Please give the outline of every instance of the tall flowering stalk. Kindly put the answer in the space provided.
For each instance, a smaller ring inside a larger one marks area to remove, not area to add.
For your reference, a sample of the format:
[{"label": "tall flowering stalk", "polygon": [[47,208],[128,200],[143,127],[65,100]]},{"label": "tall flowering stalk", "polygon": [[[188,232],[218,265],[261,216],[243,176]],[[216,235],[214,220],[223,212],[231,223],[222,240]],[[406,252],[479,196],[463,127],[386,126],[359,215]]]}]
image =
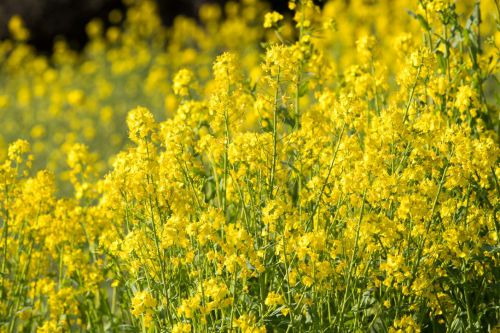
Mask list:
[{"label": "tall flowering stalk", "polygon": [[[498,73],[498,11],[488,1],[330,1],[319,7],[311,0],[289,1],[289,13],[268,12],[270,5],[252,0],[226,4],[224,9],[208,4],[200,8],[200,24],[180,16],[170,30],[161,27],[151,0],[129,1],[127,12],[112,11],[109,28],[95,20],[86,27],[92,40],[81,55],[58,43],[50,59],[36,54],[24,41],[30,35],[16,16],[9,25],[14,38],[0,43],[0,79],[0,113],[6,119],[0,132],[0,332],[324,332],[494,332],[499,322],[499,154],[496,97]],[[51,152],[46,171],[39,171],[34,155],[43,159]],[[17,140],[2,150],[3,138],[10,141],[15,133],[30,140]]]}]

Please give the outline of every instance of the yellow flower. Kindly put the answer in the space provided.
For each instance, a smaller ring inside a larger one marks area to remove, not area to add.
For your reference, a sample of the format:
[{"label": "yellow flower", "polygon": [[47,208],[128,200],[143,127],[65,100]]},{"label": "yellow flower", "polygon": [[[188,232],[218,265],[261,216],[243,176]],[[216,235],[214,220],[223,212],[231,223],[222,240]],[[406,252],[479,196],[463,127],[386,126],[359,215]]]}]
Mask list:
[{"label": "yellow flower", "polygon": [[150,292],[146,290],[140,291],[135,294],[132,299],[132,305],[131,312],[136,318],[143,314],[150,314],[154,313],[157,303],[156,299],[152,296]]},{"label": "yellow flower", "polygon": [[255,316],[252,314],[243,314],[237,318],[235,322],[238,328],[239,327],[243,333],[264,333],[267,331],[264,325],[258,325]]},{"label": "yellow flower", "polygon": [[22,161],[22,156],[30,151],[30,144],[25,140],[18,140],[10,145],[9,144],[8,153],[8,157],[13,161],[15,161],[19,163]]},{"label": "yellow flower", "polygon": [[393,325],[389,328],[389,332],[394,333],[398,332],[413,333],[418,333],[421,331],[420,328],[414,320],[412,316],[406,315],[396,320],[395,319]]},{"label": "yellow flower", "polygon": [[463,113],[468,110],[474,107],[477,100],[477,95],[476,91],[472,89],[473,88],[467,85],[466,86],[462,86],[458,88],[458,91],[456,95],[455,105],[459,110],[459,111]]},{"label": "yellow flower", "polygon": [[174,78],[173,83],[173,90],[176,95],[183,97],[189,95],[189,88],[192,83],[193,83],[194,77],[193,73],[190,70],[186,69],[181,69],[181,70],[177,72]]},{"label": "yellow flower", "polygon": [[15,15],[10,18],[10,19],[8,23],[8,28],[10,33],[12,34],[13,38],[19,41],[23,41],[27,40],[30,36],[29,32],[24,25],[24,23],[22,19],[19,15]]},{"label": "yellow flower", "polygon": [[284,300],[282,295],[277,293],[273,291],[272,291],[270,292],[269,292],[266,298],[265,303],[268,306],[274,306],[284,304]]},{"label": "yellow flower", "polygon": [[143,107],[137,107],[129,112],[127,116],[127,123],[129,130],[129,136],[132,141],[139,143],[143,139],[154,132],[156,127],[156,123],[152,114],[149,110]]},{"label": "yellow flower", "polygon": [[191,325],[188,323],[178,323],[174,325],[172,329],[172,333],[190,333],[191,331]]},{"label": "yellow flower", "polygon": [[283,16],[279,13],[275,11],[267,13],[266,13],[263,24],[264,28],[270,28],[274,26],[276,26],[277,23],[283,19]]}]

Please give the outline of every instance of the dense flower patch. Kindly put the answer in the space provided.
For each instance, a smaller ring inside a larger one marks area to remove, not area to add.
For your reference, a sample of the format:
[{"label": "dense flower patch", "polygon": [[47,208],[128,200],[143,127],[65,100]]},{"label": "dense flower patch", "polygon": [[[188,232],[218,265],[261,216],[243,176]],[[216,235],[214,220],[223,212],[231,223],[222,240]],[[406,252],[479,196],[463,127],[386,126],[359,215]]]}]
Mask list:
[{"label": "dense flower patch", "polygon": [[494,331],[499,321],[499,196],[500,192],[498,92],[499,10],[493,1],[330,1],[319,7],[309,0],[290,1],[290,13],[269,12],[268,5],[251,0],[219,6],[206,5],[200,9],[200,23],[179,17],[171,29],[162,28],[151,1],[128,1],[127,13],[111,12],[109,29],[97,20],[87,25],[91,41],[80,55],[58,42],[51,57],[36,54],[24,41],[30,36],[17,16],[9,24],[14,39],[0,43],[0,138],[5,142],[0,170],[0,332],[483,332]]}]

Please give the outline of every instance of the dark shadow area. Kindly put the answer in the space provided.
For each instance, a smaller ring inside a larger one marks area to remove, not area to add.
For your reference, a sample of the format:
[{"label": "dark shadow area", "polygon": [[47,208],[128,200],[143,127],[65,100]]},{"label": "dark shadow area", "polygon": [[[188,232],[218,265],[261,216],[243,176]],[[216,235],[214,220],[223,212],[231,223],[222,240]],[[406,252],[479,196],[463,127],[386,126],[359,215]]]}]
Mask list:
[{"label": "dark shadow area", "polygon": [[[81,50],[88,40],[85,30],[86,24],[94,18],[101,18],[106,22],[109,12],[115,9],[125,9],[121,0],[0,0],[0,40],[8,37],[7,25],[10,17],[14,15],[20,15],[30,31],[29,43],[42,53],[51,53],[55,37],[63,36],[72,49]],[[196,16],[201,5],[208,2],[214,2],[223,6],[228,0],[156,0],[160,16],[165,25],[170,26],[177,15]],[[282,12],[287,11],[287,0],[275,0],[270,2],[273,9]]]},{"label": "dark shadow area", "polygon": [[93,18],[99,18],[106,19],[109,12],[116,8],[121,9],[125,8],[120,0],[2,0],[0,3],[0,38],[6,38],[8,34],[7,26],[9,18],[15,15],[21,16],[27,27],[30,31],[30,36],[29,43],[36,47],[41,52],[51,52],[54,40],[58,36],[63,36],[68,42],[71,47],[75,49],[80,49],[85,45],[87,38],[85,30],[86,24]]}]

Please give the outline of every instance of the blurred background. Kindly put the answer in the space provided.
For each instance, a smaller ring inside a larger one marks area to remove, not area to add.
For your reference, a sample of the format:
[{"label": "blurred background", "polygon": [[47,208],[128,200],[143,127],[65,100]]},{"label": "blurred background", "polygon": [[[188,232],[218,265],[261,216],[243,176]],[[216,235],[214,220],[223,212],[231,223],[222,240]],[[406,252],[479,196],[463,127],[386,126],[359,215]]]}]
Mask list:
[{"label": "blurred background", "polygon": [[[31,33],[29,42],[42,52],[47,53],[51,51],[54,39],[59,36],[64,37],[70,46],[75,49],[80,49],[85,45],[87,38],[85,31],[85,26],[92,18],[101,18],[105,21],[110,11],[114,9],[124,9],[123,0],[0,0],[0,40],[8,37],[7,25],[9,18],[15,15],[20,15]],[[223,5],[228,0],[156,0],[163,23],[168,26],[172,23],[175,16],[180,15],[195,17],[201,4],[209,2]],[[287,0],[271,0],[273,9],[283,11],[287,9]]]}]

